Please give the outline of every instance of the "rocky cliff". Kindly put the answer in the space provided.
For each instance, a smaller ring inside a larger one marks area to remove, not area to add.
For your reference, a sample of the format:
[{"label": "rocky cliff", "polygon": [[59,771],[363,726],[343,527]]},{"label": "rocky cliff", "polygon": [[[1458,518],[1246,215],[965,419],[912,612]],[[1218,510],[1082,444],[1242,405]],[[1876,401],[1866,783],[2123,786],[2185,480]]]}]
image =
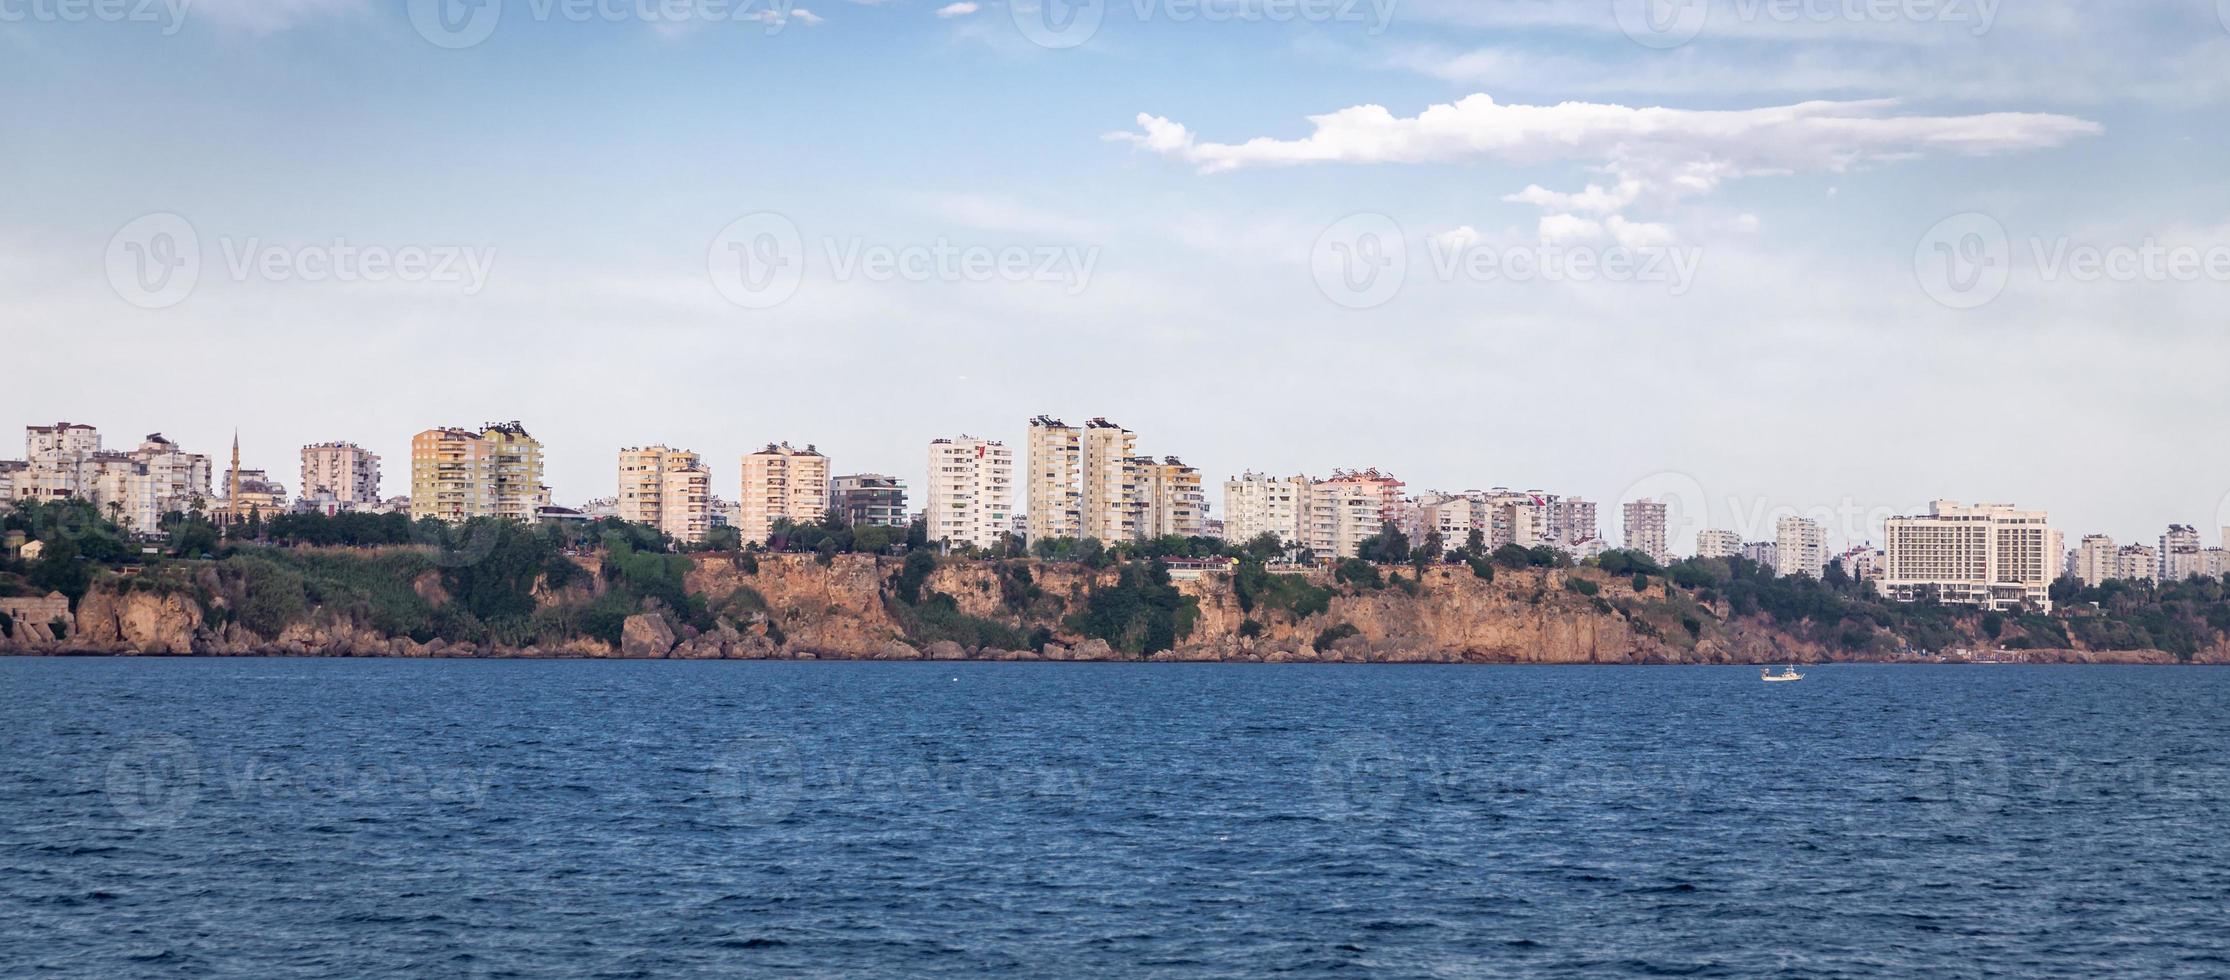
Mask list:
[{"label": "rocky cliff", "polygon": [[[1381,587],[1344,586],[1319,571],[1300,576],[1325,602],[1301,614],[1247,601],[1230,574],[1210,572],[1174,583],[1197,610],[1174,646],[1143,658],[1074,632],[1070,625],[1093,591],[1114,585],[1117,571],[1037,562],[945,562],[921,585],[922,596],[950,597],[950,613],[937,623],[892,597],[901,566],[896,559],[842,554],[825,563],[803,555],[699,556],[686,576],[686,590],[709,608],[709,629],[692,626],[676,611],[649,606],[627,617],[616,644],[586,637],[516,647],[381,635],[332,610],[316,609],[274,636],[256,636],[223,612],[223,589],[210,600],[108,580],[80,600],[64,637],[21,620],[0,643],[0,654],[380,656],[384,657],[604,657],[710,659],[928,659],[1463,663],[1771,663],[1827,660],[1830,653],[1755,618],[1742,619],[1655,582],[1638,592],[1629,580],[1586,569],[1504,570],[1491,582],[1460,566],[1397,570]],[[2173,662],[2158,652],[2028,651],[2029,659],[2089,662]],[[942,625],[946,620],[974,624],[978,634],[1012,638],[1004,642],[960,642]],[[2196,659],[2230,663],[2230,646],[2217,646]]]}]

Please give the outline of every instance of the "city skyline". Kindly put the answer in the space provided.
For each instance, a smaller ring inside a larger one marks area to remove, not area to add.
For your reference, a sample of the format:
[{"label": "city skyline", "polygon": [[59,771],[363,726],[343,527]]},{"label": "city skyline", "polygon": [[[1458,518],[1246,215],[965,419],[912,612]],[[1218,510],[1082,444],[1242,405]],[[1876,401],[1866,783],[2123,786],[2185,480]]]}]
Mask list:
[{"label": "city skyline", "polygon": [[[1430,486],[1400,478],[1405,466],[1380,464],[1368,468],[1401,480],[1399,495],[1409,505],[1434,495],[1545,492],[1602,509],[1595,523],[1596,537],[1612,547],[1625,547],[1624,505],[1639,499],[1667,504],[1665,551],[1676,557],[1713,554],[1722,542],[1712,536],[1730,534],[1738,545],[1774,544],[1788,533],[1791,519],[1819,524],[1827,553],[1813,555],[1801,566],[1808,568],[1861,546],[1880,547],[1888,519],[1926,515],[1938,501],[2010,503],[2051,513],[2051,526],[2064,534],[2069,554],[2087,537],[2111,538],[2119,548],[2152,547],[2166,528],[2195,528],[2202,548],[2230,547],[2230,497],[2214,518],[2182,516],[2128,529],[2073,524],[2046,492],[1996,499],[1933,493],[1911,507],[1845,501],[1813,504],[1783,503],[1765,495],[1713,498],[1707,485],[1684,473],[1662,470],[1629,483],[1624,496],[1598,496],[1553,482],[1473,482],[1459,486]],[[634,442],[593,453],[606,485],[580,491],[549,486],[548,504],[576,508],[589,501],[623,499],[622,480],[614,468],[627,466],[629,454],[644,447],[666,449],[700,460],[713,498],[734,505],[740,503],[740,466],[772,445],[794,444],[803,452],[805,441],[777,438],[731,456],[679,443]],[[438,425],[403,438],[401,451],[382,451],[374,440],[336,436],[292,446],[277,466],[251,433],[241,436],[243,473],[280,474],[270,480],[285,489],[288,501],[300,501],[306,488],[297,485],[302,451],[352,444],[377,456],[381,500],[412,497],[411,438],[446,431],[472,434],[472,426]],[[923,436],[914,447],[915,464],[892,466],[854,460],[814,443],[826,463],[827,479],[856,474],[894,474],[901,481],[911,513],[924,509],[932,479],[923,452],[962,433]],[[1226,482],[1250,475],[1281,479],[1302,474],[1323,481],[1361,468],[1326,462],[1283,473],[1250,466],[1219,478],[1198,467],[1210,521],[1228,520]],[[1003,444],[1015,460],[1011,513],[1027,515],[1030,482],[1025,457],[1029,439],[972,437]],[[219,497],[227,466],[218,465],[219,453],[196,452],[197,441],[174,437],[166,429],[149,432],[180,452],[203,458]],[[575,449],[545,436],[530,421],[489,423],[497,429],[519,426],[539,444],[542,472]],[[107,441],[122,431],[72,417],[26,425],[26,429],[65,423],[92,427]],[[1687,516],[1688,503],[1705,498],[1713,517],[1707,521]],[[1147,433],[1156,448],[1174,448],[1163,434]],[[1848,528],[1864,527],[1868,536],[1852,537]]]},{"label": "city skyline", "polygon": [[[2136,3],[2072,12],[2007,7],[1983,22],[1779,23],[1774,5],[1715,4],[1701,34],[1635,37],[1610,4],[1405,1],[1376,21],[1188,21],[1174,8],[1113,5],[1086,44],[1040,47],[1001,3],[940,17],[937,5],[829,3],[785,23],[573,23],[514,3],[491,34],[459,49],[433,43],[395,3],[202,0],[177,24],[10,22],[1,76],[34,93],[8,109],[12,130],[42,133],[41,152],[0,159],[15,196],[0,214],[0,277],[13,350],[100,352],[175,383],[119,386],[61,370],[16,371],[0,389],[0,418],[83,420],[213,448],[241,426],[254,462],[283,471],[279,447],[351,437],[391,460],[425,426],[523,417],[554,445],[548,477],[562,498],[604,494],[606,448],[663,441],[723,462],[770,438],[818,442],[846,469],[916,471],[921,437],[972,431],[1019,445],[1014,417],[1089,405],[1216,479],[1377,464],[1416,487],[1547,486],[1605,503],[1650,474],[1688,474],[1726,525],[1753,499],[1788,508],[1851,500],[1912,512],[1934,497],[2042,503],[2068,526],[2132,538],[2168,521],[2217,524],[2230,461],[2197,451],[2197,421],[2230,413],[2217,332],[2223,284],[2204,260],[2193,283],[2142,261],[2149,246],[2213,256],[2230,244],[2230,188],[2210,175],[2229,138],[2202,123],[2230,94],[2230,34],[2206,4]],[[1470,261],[1555,247],[1602,259],[1618,248],[1660,248],[1692,263],[1683,282],[1483,281]],[[1406,282],[1387,294],[1338,295],[1363,228],[1407,250]],[[769,243],[799,276],[789,296],[757,292],[707,263]],[[1931,245],[1984,244],[1979,293],[1930,278]],[[139,274],[178,262],[183,230],[199,243],[199,281],[182,294],[138,292]],[[368,247],[425,261],[423,281],[398,282],[387,262],[337,282],[321,262],[361,262]],[[1012,276],[940,260],[940,246],[963,259],[1017,249],[1027,268]],[[1367,137],[1371,108],[1427,152],[1393,154]],[[336,70],[375,62],[383,85],[342,84]],[[1637,119],[1662,119],[1658,138],[1627,140]]]}]

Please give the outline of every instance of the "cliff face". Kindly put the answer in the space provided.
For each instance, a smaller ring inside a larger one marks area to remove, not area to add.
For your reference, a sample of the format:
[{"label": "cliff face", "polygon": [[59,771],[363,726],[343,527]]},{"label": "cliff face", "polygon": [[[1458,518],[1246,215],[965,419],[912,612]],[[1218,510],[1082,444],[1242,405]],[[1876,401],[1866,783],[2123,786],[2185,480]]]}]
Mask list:
[{"label": "cliff face", "polygon": [[[698,556],[684,585],[712,609],[714,626],[700,631],[669,611],[647,608],[627,618],[617,646],[586,637],[543,646],[511,647],[413,640],[376,633],[320,608],[275,636],[255,636],[228,615],[211,619],[189,595],[103,582],[78,604],[66,636],[51,636],[49,607],[24,608],[0,653],[33,654],[525,657],[1137,660],[1067,628],[1093,589],[1115,585],[1117,570],[1032,562],[948,562],[922,583],[922,596],[948,595],[959,617],[993,625],[993,635],[1051,640],[1032,650],[1018,639],[974,646],[924,637],[924,613],[890,598],[903,564],[896,559],[842,554],[826,564],[804,555],[757,555],[755,572],[739,555]],[[1666,663],[1771,663],[1827,660],[1831,652],[1798,640],[1760,620],[1737,620],[1655,583],[1636,593],[1628,580],[1589,570],[1501,570],[1490,583],[1463,567],[1434,567],[1420,575],[1403,567],[1381,588],[1346,587],[1315,571],[1301,578],[1330,596],[1323,611],[1301,617],[1257,600],[1249,611],[1231,575],[1210,572],[1175,584],[1198,607],[1191,628],[1154,660],[1276,662]],[[2113,652],[2028,651],[2028,659],[2064,662],[2175,662],[2158,651]],[[2200,652],[2198,662],[2230,663],[2230,641]]]}]

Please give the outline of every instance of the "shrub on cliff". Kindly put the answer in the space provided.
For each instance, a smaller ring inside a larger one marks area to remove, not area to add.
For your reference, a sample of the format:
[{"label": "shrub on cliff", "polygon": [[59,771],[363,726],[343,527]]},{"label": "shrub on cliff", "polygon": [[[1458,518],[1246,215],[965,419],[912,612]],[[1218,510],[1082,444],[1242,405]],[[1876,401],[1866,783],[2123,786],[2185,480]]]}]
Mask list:
[{"label": "shrub on cliff", "polygon": [[1198,615],[1198,599],[1183,595],[1171,582],[1167,566],[1157,559],[1146,563],[1132,562],[1123,564],[1116,584],[1091,590],[1084,609],[1070,618],[1068,628],[1087,637],[1104,640],[1116,649],[1142,656],[1173,648],[1178,640],[1189,633]]},{"label": "shrub on cliff", "polygon": [[1359,635],[1359,630],[1351,624],[1342,623],[1319,632],[1312,646],[1319,653],[1327,652],[1340,640]]},{"label": "shrub on cliff", "polygon": [[1335,580],[1362,589],[1382,589],[1385,584],[1380,572],[1372,563],[1361,558],[1350,558],[1343,562],[1335,572]]}]

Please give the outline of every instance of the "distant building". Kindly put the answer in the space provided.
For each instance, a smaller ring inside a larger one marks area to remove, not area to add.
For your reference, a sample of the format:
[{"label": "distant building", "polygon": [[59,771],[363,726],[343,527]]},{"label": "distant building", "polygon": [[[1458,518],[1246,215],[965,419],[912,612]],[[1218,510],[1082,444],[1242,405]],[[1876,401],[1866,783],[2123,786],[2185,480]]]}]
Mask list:
[{"label": "distant building", "polygon": [[2121,576],[2119,549],[2109,536],[2093,534],[2085,536],[2073,552],[2068,573],[2089,587],[2096,587],[2107,581]]},{"label": "distant building", "polygon": [[1644,553],[1661,564],[1672,561],[1668,543],[1667,505],[1661,501],[1642,499],[1623,504],[1622,525],[1624,549]]},{"label": "distant building", "polygon": [[1130,488],[1126,509],[1134,512],[1140,538],[1205,536],[1208,507],[1199,471],[1172,455],[1157,461],[1150,457],[1138,457],[1127,461],[1126,483]]},{"label": "distant building", "polygon": [[1311,492],[1311,482],[1307,476],[1278,477],[1249,471],[1224,483],[1224,527],[1226,540],[1234,544],[1245,544],[1264,534],[1272,534],[1288,546],[1301,543],[1306,539],[1305,523]]},{"label": "distant building", "polygon": [[380,503],[380,457],[351,442],[327,442],[302,447],[300,451],[300,494],[303,499],[327,501],[340,510],[353,510]]},{"label": "distant building", "polygon": [[[667,536],[684,543],[700,543],[712,528],[710,472],[697,453],[660,445],[624,448],[618,454],[618,491],[615,501],[616,516],[625,521],[655,527]],[[581,511],[583,519],[594,519],[593,515]]]},{"label": "distant building", "polygon": [[1733,558],[1741,555],[1744,543],[1738,533],[1731,531],[1712,529],[1698,531],[1697,544],[1697,558]]},{"label": "distant building", "polygon": [[822,519],[829,505],[829,459],[810,444],[801,451],[785,443],[769,443],[764,449],[743,458],[741,487],[739,531],[744,542],[766,542],[776,522],[784,520],[800,524]]},{"label": "distant building", "polygon": [[1819,522],[1792,515],[1780,517],[1776,523],[1776,574],[1783,576],[1807,576],[1817,579],[1822,576],[1828,557],[1826,530]]},{"label": "distant building", "polygon": [[909,523],[906,487],[900,478],[882,474],[853,474],[833,477],[830,482],[830,509],[843,515],[847,523],[857,526],[904,527]]},{"label": "distant building", "polygon": [[150,434],[131,452],[105,451],[97,428],[67,422],[26,428],[26,461],[0,463],[0,478],[10,499],[80,499],[91,503],[126,530],[140,534],[156,534],[163,514],[206,508],[210,495],[210,460],[204,455],[184,452],[159,433]]},{"label": "distant building", "polygon": [[1764,568],[1778,568],[1777,542],[1769,541],[1747,543],[1742,546],[1741,557],[1754,564]]},{"label": "distant building", "polygon": [[1368,481],[1333,479],[1312,484],[1309,509],[1307,513],[1308,531],[1307,545],[1318,559],[1343,559],[1358,556],[1362,542],[1379,533],[1385,525],[1385,499],[1381,488]]},{"label": "distant building", "polygon": [[2157,582],[2160,566],[2158,551],[2153,547],[2141,545],[2129,545],[2117,550],[2115,578],[2131,582]]},{"label": "distant building", "polygon": [[412,520],[431,518],[457,524],[480,516],[532,522],[539,508],[550,504],[548,487],[544,486],[542,446],[517,421],[485,424],[478,432],[460,428],[431,428],[412,437]]},{"label": "distant building", "polygon": [[957,438],[932,440],[927,456],[929,480],[924,514],[929,540],[987,550],[996,547],[1013,526],[1014,454],[1004,443],[963,434]]},{"label": "distant building", "polygon": [[1884,553],[1880,550],[1864,544],[1849,549],[1835,559],[1835,564],[1840,566],[1845,575],[1854,581],[1864,582],[1877,581],[1883,573]]},{"label": "distant building", "polygon": [[2171,524],[2159,539],[2158,568],[2160,580],[2170,582],[2179,582],[2205,573],[2203,550],[2200,535],[2195,527]]},{"label": "distant building", "polygon": [[1901,602],[1927,599],[1999,610],[2029,608],[2051,610],[2050,588],[2063,550],[2060,534],[2050,528],[2047,513],[2001,504],[1964,505],[1950,501],[1936,501],[1927,516],[1895,517],[1886,523],[1884,596]]},{"label": "distant building", "polygon": [[1042,415],[1030,420],[1027,447],[1027,536],[1030,541],[1055,538],[1076,538],[1081,536],[1081,488],[1079,482],[1082,460],[1081,430],[1051,417]]}]

